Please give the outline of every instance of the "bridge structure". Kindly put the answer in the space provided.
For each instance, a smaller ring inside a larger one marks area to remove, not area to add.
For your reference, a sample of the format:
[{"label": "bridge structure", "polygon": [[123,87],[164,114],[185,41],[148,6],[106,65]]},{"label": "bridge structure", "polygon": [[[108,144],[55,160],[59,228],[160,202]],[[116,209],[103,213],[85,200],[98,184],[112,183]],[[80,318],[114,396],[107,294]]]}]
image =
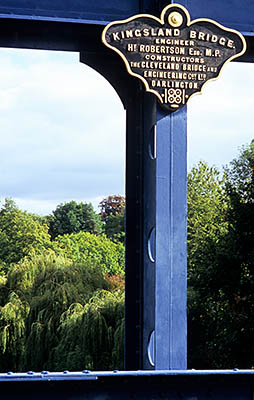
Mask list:
[{"label": "bridge structure", "polygon": [[187,263],[186,229],[187,219],[187,106],[173,113],[166,112],[158,104],[154,95],[146,92],[142,83],[128,73],[122,59],[103,45],[101,37],[104,28],[109,22],[125,19],[137,14],[149,14],[159,17],[163,8],[172,2],[187,7],[192,19],[201,18],[210,18],[227,27],[240,31],[246,39],[248,51],[237,61],[254,62],[254,0],[180,0],[176,1],[154,0],[81,0],[0,0],[0,47],[54,50],[80,52],[80,61],[93,68],[105,77],[116,90],[126,110],[126,288],[125,371],[72,373],[65,371],[60,373],[46,372],[10,373],[0,374],[0,394],[3,399],[52,399],[130,399],[254,399],[254,371],[199,371],[187,370],[187,324],[186,319]]}]

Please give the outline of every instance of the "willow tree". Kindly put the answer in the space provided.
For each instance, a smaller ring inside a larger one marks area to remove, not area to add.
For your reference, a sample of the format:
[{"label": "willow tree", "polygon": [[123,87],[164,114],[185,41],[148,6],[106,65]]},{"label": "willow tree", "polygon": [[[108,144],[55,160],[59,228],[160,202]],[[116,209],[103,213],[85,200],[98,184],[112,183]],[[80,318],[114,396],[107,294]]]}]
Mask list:
[{"label": "willow tree", "polygon": [[25,301],[19,298],[15,292],[11,292],[5,305],[0,308],[0,372],[13,371],[18,371],[22,366],[25,350],[25,336],[26,322],[29,311],[29,304]]},{"label": "willow tree", "polygon": [[54,352],[56,370],[69,368],[71,370],[80,369],[103,370],[123,369],[123,359],[124,347],[123,342],[124,320],[124,292],[120,290],[116,290],[111,292],[99,289],[84,307],[80,303],[72,304],[66,312],[62,314],[59,327],[59,342]]},{"label": "willow tree", "polygon": [[[100,266],[89,261],[80,264],[63,256],[56,255],[53,251],[47,251],[43,254],[24,258],[19,263],[11,265],[7,278],[0,287],[0,297],[2,305],[0,309],[0,348],[1,356],[11,361],[8,369],[14,370],[17,368],[23,370],[34,369],[32,370],[54,369],[53,357],[54,349],[59,342],[58,329],[62,315],[73,304],[78,303],[85,305],[93,295],[98,288],[106,290],[112,287]],[[1,364],[7,366],[6,361]]]}]

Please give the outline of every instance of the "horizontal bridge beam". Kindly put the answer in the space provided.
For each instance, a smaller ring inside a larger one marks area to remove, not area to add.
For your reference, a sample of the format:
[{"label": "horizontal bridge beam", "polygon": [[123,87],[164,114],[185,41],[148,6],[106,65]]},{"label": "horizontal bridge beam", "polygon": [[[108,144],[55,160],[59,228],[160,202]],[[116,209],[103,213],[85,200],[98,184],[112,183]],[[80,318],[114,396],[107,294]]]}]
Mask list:
[{"label": "horizontal bridge beam", "polygon": [[0,374],[0,388],[1,398],[8,400],[45,400],[77,400],[84,399],[91,400],[98,399],[125,400],[129,399],[150,400],[180,400],[201,399],[248,400],[253,398],[254,371],[160,371],[154,371],[118,372],[108,372],[100,373],[84,371],[80,373],[50,373],[46,372],[38,373],[29,372],[28,374]]},{"label": "horizontal bridge beam", "polygon": [[156,2],[152,0],[107,0],[109,1],[101,0],[93,1],[89,0],[11,0],[1,0],[0,5],[0,18],[26,19],[55,21],[76,22],[84,23],[105,24],[111,21],[115,20],[128,18],[134,14],[145,12],[151,12],[151,5]]},{"label": "horizontal bridge beam", "polygon": [[253,34],[254,32],[254,21],[253,17],[254,13],[254,4],[253,0],[236,1],[234,0],[215,0],[211,1],[197,0],[176,0],[172,3],[177,3],[182,5],[186,7],[190,13],[191,19],[203,18],[207,18],[212,19],[221,24],[232,29],[236,29],[246,35]]}]

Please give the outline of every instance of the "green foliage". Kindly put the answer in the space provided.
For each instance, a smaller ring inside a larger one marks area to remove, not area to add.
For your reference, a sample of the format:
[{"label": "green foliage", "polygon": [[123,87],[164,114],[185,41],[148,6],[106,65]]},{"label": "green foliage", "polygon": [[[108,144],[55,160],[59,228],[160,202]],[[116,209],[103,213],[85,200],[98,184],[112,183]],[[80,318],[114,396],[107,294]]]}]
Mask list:
[{"label": "green foliage", "polygon": [[11,292],[4,307],[0,307],[0,369],[3,373],[9,370],[18,371],[20,359],[24,356],[25,348],[25,324],[27,316],[29,312],[29,305],[18,297],[15,292]]},{"label": "green foliage", "polygon": [[48,222],[48,218],[47,216],[43,216],[33,213],[29,213],[31,212],[27,213],[30,217],[31,216],[34,221],[39,223],[41,225],[49,225]]},{"label": "green foliage", "polygon": [[[57,268],[53,266],[45,272],[44,276],[38,276],[35,283],[38,295],[33,297],[31,304],[31,310],[28,318],[27,345],[25,362],[27,367],[31,365],[33,369],[37,370],[41,368],[54,369],[54,348],[59,342],[57,331],[62,313],[66,311],[72,303],[79,302],[85,304],[91,296],[97,286],[106,288],[108,286],[106,281],[97,269],[75,264],[64,267],[61,265]],[[35,357],[33,349],[36,348],[41,350]]]},{"label": "green foliage", "polygon": [[125,255],[124,246],[120,243],[114,243],[104,235],[98,236],[85,232],[78,232],[80,233],[61,236],[58,236],[53,243],[54,250],[59,254],[64,254],[69,258],[77,262],[82,262],[88,260],[97,263],[101,268],[104,273],[111,275],[124,273]]},{"label": "green foliage", "polygon": [[214,264],[216,257],[217,247],[224,236],[228,231],[228,222],[226,217],[229,205],[229,200],[224,187],[225,177],[221,178],[218,170],[213,167],[209,167],[205,162],[200,162],[197,166],[193,167],[188,176],[188,234],[187,238],[188,248],[188,299],[189,327],[188,331],[189,363],[192,367],[198,368],[211,367],[205,363],[208,358],[208,350],[206,346],[209,341],[208,336],[214,320],[214,302],[216,303],[211,292],[214,288],[211,287],[211,280],[214,273]]},{"label": "green foliage", "polygon": [[122,208],[121,212],[115,215],[112,214],[108,216],[107,221],[105,225],[105,232],[108,238],[117,243],[118,242],[124,243],[125,237],[125,229],[124,225],[125,219],[125,212]]},{"label": "green foliage", "polygon": [[70,202],[58,205],[55,211],[53,211],[53,215],[48,217],[49,229],[50,234],[53,239],[60,235],[75,233],[82,231],[96,234],[100,234],[102,231],[102,223],[99,215],[96,214],[91,203],[77,203],[74,201],[70,201]]},{"label": "green foliage", "polygon": [[[201,215],[190,214],[189,218],[196,218],[202,226],[210,220],[209,229],[199,230],[197,234],[190,229],[189,233],[189,313],[189,366],[196,368],[249,368],[253,366],[254,348],[253,342],[254,326],[254,253],[253,249],[254,237],[253,171],[254,155],[252,142],[250,146],[243,148],[238,158],[232,161],[226,171],[226,175],[217,188],[212,185],[212,198],[216,199],[211,208],[199,206],[196,212],[200,210]],[[206,187],[205,179],[201,185]],[[210,173],[206,179],[210,182]],[[196,252],[192,251],[195,244]],[[188,183],[193,186],[193,180]],[[199,224],[192,225],[199,228]],[[194,237],[196,241],[192,243]]]},{"label": "green foliage", "polygon": [[59,328],[60,338],[59,343],[55,350],[55,356],[56,362],[55,366],[58,371],[67,368],[73,370],[77,369],[106,370],[110,370],[118,368],[123,368],[123,332],[124,310],[124,293],[120,291],[111,292],[99,289],[85,306],[75,303],[62,315]]},{"label": "green foliage", "polygon": [[218,170],[214,167],[209,167],[205,162],[201,162],[196,166],[194,166],[188,176],[188,197],[187,201],[188,211],[188,267],[190,273],[195,273],[196,266],[201,266],[210,262],[208,258],[210,254],[212,255],[211,249],[228,230],[228,223],[226,219],[226,215],[228,208],[229,200],[224,187],[225,177],[221,178]]},{"label": "green foliage", "polygon": [[[31,257],[22,259],[19,263],[12,265],[7,278],[7,285],[10,291],[14,291],[22,298],[28,298],[33,299],[37,296],[44,296],[47,291],[52,296],[60,294],[55,292],[60,290],[62,294],[61,303],[63,304],[77,300],[78,293],[83,293],[82,301],[86,301],[98,287],[108,288],[108,281],[103,272],[100,266],[87,260],[84,265],[69,259],[64,255],[58,255],[54,252],[50,250],[40,255],[35,255]],[[64,293],[64,288],[68,288],[67,292],[70,292],[70,299],[63,297],[68,295]]]},{"label": "green foliage", "polygon": [[221,320],[220,330],[217,330],[216,335],[217,342],[222,350],[228,348],[223,360],[224,365],[233,365],[239,368],[253,367],[254,347],[253,343],[254,327],[254,245],[254,180],[253,176],[254,156],[254,142],[252,141],[249,146],[243,146],[241,150],[238,158],[234,159],[226,169],[227,179],[226,184],[226,188],[230,201],[230,206],[228,210],[227,217],[229,228],[228,232],[220,243],[220,247],[218,248],[214,265],[214,275],[211,283],[215,287],[219,287],[221,298],[220,302],[221,308],[220,316]]},{"label": "green foliage", "polygon": [[231,161],[230,165],[225,168],[226,173],[227,177],[227,188],[230,194],[232,194],[232,192],[237,193],[242,202],[253,202],[254,198],[254,139],[249,145],[242,146],[239,157]]},{"label": "green foliage", "polygon": [[101,211],[100,215],[104,225],[105,232],[108,238],[117,243],[117,242],[124,243],[125,237],[125,196],[115,195],[113,196],[109,196],[101,201],[99,206],[100,206]]},{"label": "green foliage", "polygon": [[[45,218],[19,210],[12,200],[6,200],[0,212],[0,370],[5,371],[54,369],[65,368],[70,369],[97,368],[102,369],[121,366],[123,362],[123,315],[124,293],[124,246],[120,243],[113,243],[104,235],[98,236],[89,232],[101,233],[102,224],[99,216],[95,214],[91,205],[72,202],[58,206],[53,216],[47,218],[47,222],[51,221],[51,228],[57,237],[53,242],[48,233],[48,227],[45,223]],[[58,235],[65,231],[74,233]],[[67,354],[61,353],[64,347]]]},{"label": "green foliage", "polygon": [[[62,313],[66,312],[71,305],[78,302],[85,305],[93,295],[98,288],[105,290],[110,288],[110,284],[99,266],[94,263],[77,264],[63,256],[58,256],[51,251],[44,254],[22,259],[18,264],[13,264],[8,274],[6,283],[0,289],[1,300],[7,296],[15,300],[10,301],[1,308],[2,322],[2,330],[0,334],[0,342],[2,342],[2,352],[8,354],[12,352],[16,357],[14,366],[19,369],[28,370],[54,369],[54,349],[59,341],[57,332]],[[11,326],[6,314],[9,313],[13,321]],[[11,330],[11,343],[9,334],[6,341],[5,334]]]},{"label": "green foliage", "polygon": [[29,214],[18,209],[14,202],[6,198],[5,203],[0,211],[0,262],[5,268],[3,269],[7,270],[9,265],[17,262],[32,252],[38,253],[51,246],[50,241],[50,237],[48,234],[48,228],[46,225],[42,225]]}]

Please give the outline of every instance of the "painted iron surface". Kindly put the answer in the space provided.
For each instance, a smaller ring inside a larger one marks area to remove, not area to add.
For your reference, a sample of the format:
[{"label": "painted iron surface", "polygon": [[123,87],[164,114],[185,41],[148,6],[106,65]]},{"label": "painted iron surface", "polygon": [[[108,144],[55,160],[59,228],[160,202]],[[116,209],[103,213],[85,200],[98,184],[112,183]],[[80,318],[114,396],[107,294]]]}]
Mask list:
[{"label": "painted iron surface", "polygon": [[61,400],[79,400],[83,399],[92,400],[106,400],[110,399],[115,400],[123,399],[158,400],[209,400],[213,399],[224,400],[248,400],[253,398],[253,390],[254,376],[253,371],[231,371],[143,371],[121,372],[108,372],[64,373],[53,373],[41,374],[37,373],[19,374],[8,375],[7,379],[0,373],[0,386],[1,398],[8,400],[33,400],[36,398],[38,400]]},{"label": "painted iron surface", "polygon": [[1,0],[0,5],[0,18],[16,18],[37,19],[57,21],[62,21],[103,24],[118,18],[126,18],[134,13],[141,12],[143,7],[146,9],[152,4],[152,0],[145,0],[142,4],[138,1],[134,0],[111,0],[107,1],[101,0],[92,1],[86,0],[7,0]]},{"label": "painted iron surface", "polygon": [[241,379],[240,376],[242,376],[246,379],[250,379],[251,382],[254,378],[254,369],[241,369],[233,368],[235,369],[213,370],[203,370],[187,369],[181,370],[177,369],[167,370],[146,370],[124,371],[114,370],[116,371],[93,371],[87,370],[72,372],[69,371],[57,372],[44,371],[38,372],[31,371],[19,373],[10,372],[4,373],[0,373],[0,382],[12,382],[16,381],[20,382],[25,381],[60,381],[64,380],[69,381],[81,380],[85,381],[90,380],[110,379],[112,378],[116,380],[118,379],[146,377],[167,377],[172,380],[176,377],[199,377],[203,376],[209,378],[216,377],[224,379],[226,375],[230,379]]},{"label": "painted iron surface", "polygon": [[243,33],[254,33],[254,22],[253,18],[254,12],[254,4],[253,0],[215,0],[211,1],[197,0],[173,0],[173,4],[174,3],[180,4],[188,8],[192,19],[201,18],[210,18],[215,20],[222,24],[230,27],[234,29],[238,30]]}]

